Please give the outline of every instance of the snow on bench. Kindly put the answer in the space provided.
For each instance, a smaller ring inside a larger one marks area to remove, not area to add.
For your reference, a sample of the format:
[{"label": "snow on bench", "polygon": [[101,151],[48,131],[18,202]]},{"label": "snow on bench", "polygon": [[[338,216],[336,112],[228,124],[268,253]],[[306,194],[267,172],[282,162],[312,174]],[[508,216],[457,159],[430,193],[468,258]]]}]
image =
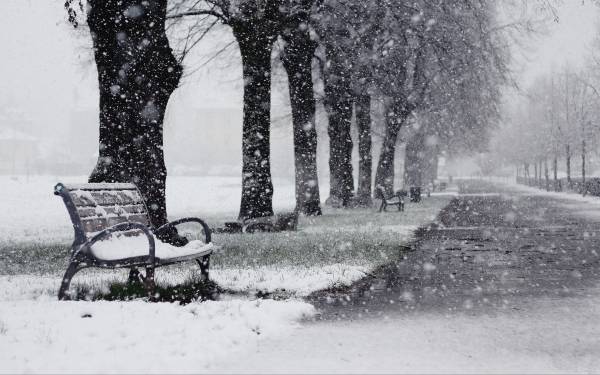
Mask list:
[{"label": "snow on bench", "polygon": [[[148,255],[148,239],[141,236],[122,236],[118,237],[114,236],[108,239],[96,242],[90,249],[93,255],[100,260],[120,260]],[[213,243],[205,243],[199,240],[192,240],[182,247],[178,247],[162,242],[155,237],[155,257],[160,264],[160,260],[168,260],[184,258],[189,256],[204,255],[209,255],[216,249]]]},{"label": "snow on bench", "polygon": [[[200,266],[203,280],[208,280],[209,257],[215,248],[211,241],[211,231],[205,222],[198,218],[183,218],[156,228],[152,227],[144,200],[134,183],[96,183],[67,185],[60,183],[55,186],[55,195],[61,196],[69,213],[75,233],[75,239],[72,246],[71,260],[59,290],[59,299],[69,299],[67,293],[71,279],[80,270],[87,267],[112,268],[130,268],[130,280],[141,278],[150,296],[154,294],[154,268],[161,266],[195,259]],[[200,234],[204,236],[204,241],[198,240],[190,241],[184,246],[172,246],[157,239],[184,223],[195,223],[200,225]],[[136,267],[146,267],[145,277],[139,274]]]}]

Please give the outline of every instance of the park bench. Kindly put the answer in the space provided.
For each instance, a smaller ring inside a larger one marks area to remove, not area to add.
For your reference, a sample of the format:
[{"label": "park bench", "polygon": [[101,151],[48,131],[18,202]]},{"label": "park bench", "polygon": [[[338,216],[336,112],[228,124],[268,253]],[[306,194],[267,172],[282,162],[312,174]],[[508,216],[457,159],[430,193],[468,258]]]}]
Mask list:
[{"label": "park bench", "polygon": [[396,192],[395,196],[390,197],[386,197],[385,191],[382,186],[377,186],[375,190],[378,190],[378,195],[382,197],[382,202],[378,212],[386,211],[388,206],[398,206],[398,211],[404,211],[405,202],[404,199],[407,195],[405,191],[401,190]]},{"label": "park bench", "polygon": [[[142,281],[149,296],[154,296],[155,285],[154,280],[154,272],[157,267],[193,260],[197,261],[200,267],[202,280],[208,280],[209,257],[215,248],[211,242],[211,231],[205,222],[198,218],[183,218],[166,224],[158,228],[152,228],[147,208],[136,185],[128,183],[108,183],[66,184],[59,183],[55,186],[54,194],[62,197],[73,225],[75,238],[71,250],[70,263],[63,278],[58,295],[59,300],[70,299],[68,291],[71,280],[77,272],[85,268],[92,267],[109,269],[122,268],[130,268],[129,281]],[[203,240],[191,240],[184,246],[178,247],[162,242],[158,238],[184,223],[192,223],[200,225],[200,236]],[[138,271],[139,266],[145,268],[145,276]]]},{"label": "park bench", "polygon": [[410,201],[414,203],[418,203],[421,202],[422,198],[421,197],[421,187],[415,186],[409,188],[410,194]]}]

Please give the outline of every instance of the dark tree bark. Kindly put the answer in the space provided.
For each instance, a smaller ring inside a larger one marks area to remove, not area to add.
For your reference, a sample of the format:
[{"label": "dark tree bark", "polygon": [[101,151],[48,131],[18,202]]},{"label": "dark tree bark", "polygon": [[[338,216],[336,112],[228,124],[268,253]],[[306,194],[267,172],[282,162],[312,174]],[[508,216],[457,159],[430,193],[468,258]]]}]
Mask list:
[{"label": "dark tree bark", "polygon": [[342,58],[343,54],[334,47],[327,46],[326,53],[328,64],[325,74],[325,105],[328,115],[328,129],[330,152],[329,164],[330,174],[330,196],[328,200],[330,204],[347,206],[354,190],[353,171],[351,160],[353,144],[351,137],[351,124],[353,108],[353,96],[351,90],[351,79],[348,67],[350,62]]},{"label": "dark tree bark", "polygon": [[539,160],[541,161],[538,161],[539,179],[539,183],[538,184],[539,188],[543,188],[544,184],[543,167],[543,160]]},{"label": "dark tree bark", "polygon": [[282,57],[282,61],[288,75],[294,137],[296,210],[305,214],[313,216],[322,214],[320,203],[319,185],[317,171],[317,134],[315,125],[316,103],[314,96],[312,76],[312,61],[317,43],[311,40],[308,29],[301,28],[300,24],[291,26],[288,32],[284,32],[283,37],[286,43]]},{"label": "dark tree bark", "polygon": [[241,22],[230,22],[239,46],[242,58],[244,85],[243,134],[242,153],[243,157],[242,180],[242,193],[239,216],[240,219],[273,216],[272,198],[273,192],[270,163],[270,127],[271,105],[271,53],[273,44],[278,34],[278,29],[273,26],[270,21],[253,20]]},{"label": "dark tree bark", "polygon": [[426,155],[425,135],[419,132],[418,131],[406,144],[404,174],[404,182],[406,187],[423,187],[425,182],[423,178],[424,176]]},{"label": "dark tree bark", "polygon": [[357,195],[358,203],[363,206],[371,206],[372,202],[371,196],[372,194],[372,157],[371,112],[371,98],[369,94],[364,94],[356,97],[355,106],[355,114],[359,138],[359,171]]},{"label": "dark tree bark", "polygon": [[99,157],[96,167],[89,178],[89,182],[134,182],[138,187],[148,207],[152,225],[156,227],[167,222],[165,192],[166,170],[163,153],[163,120],[169,98],[178,85],[183,70],[174,57],[165,32],[165,27],[167,0],[89,0],[88,22],[92,36],[95,60],[98,72],[100,99],[100,118]]},{"label": "dark tree bark", "polygon": [[538,171],[538,165],[537,161],[534,161],[534,175],[535,177],[534,182],[535,186],[539,186],[539,179],[538,172],[542,172],[540,171]]},{"label": "dark tree bark", "polygon": [[547,159],[544,159],[543,164],[544,162],[544,167],[545,185],[545,189],[548,191],[550,191],[549,174],[548,162]]},{"label": "dark tree bark", "polygon": [[438,155],[439,151],[437,145],[428,145],[426,141],[426,135],[424,135],[422,153],[423,157],[422,162],[422,174],[423,178],[422,181],[423,185],[432,184],[432,186],[437,178],[438,168]]},{"label": "dark tree bark", "polygon": [[[407,107],[405,101],[396,101],[386,111],[385,117],[386,121],[386,130],[377,167],[375,181],[375,186],[381,186],[387,196],[392,196],[394,188],[394,177],[395,148],[399,132],[411,112]],[[383,198],[379,196],[378,190],[375,190],[376,194],[375,198]]]},{"label": "dark tree bark", "polygon": [[584,194],[585,192],[586,172],[586,144],[585,140],[582,140],[582,151],[581,155],[582,163],[582,182],[583,186],[582,187],[584,190]]}]

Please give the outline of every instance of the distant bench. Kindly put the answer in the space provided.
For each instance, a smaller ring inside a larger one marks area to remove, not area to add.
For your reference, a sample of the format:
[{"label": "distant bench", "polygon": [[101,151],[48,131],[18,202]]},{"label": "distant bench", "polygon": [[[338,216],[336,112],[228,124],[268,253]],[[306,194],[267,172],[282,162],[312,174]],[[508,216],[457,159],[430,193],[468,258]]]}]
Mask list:
[{"label": "distant bench", "polygon": [[[166,224],[158,228],[152,228],[146,206],[136,186],[128,183],[96,183],[67,185],[60,183],[55,186],[54,193],[63,199],[73,225],[75,238],[72,245],[70,263],[63,278],[58,295],[59,300],[70,299],[68,291],[71,280],[78,271],[90,267],[113,269],[118,268],[130,268],[129,281],[139,280],[143,282],[149,296],[153,296],[155,288],[154,271],[156,267],[192,260],[196,260],[200,267],[202,280],[208,280],[209,258],[215,247],[211,242],[211,231],[205,222],[198,218],[184,218]],[[204,239],[190,241],[184,246],[178,247],[162,242],[156,238],[183,223],[195,223],[200,225],[200,236]],[[145,275],[139,274],[138,267],[145,267]]]},{"label": "distant bench", "polygon": [[399,211],[404,211],[405,203],[405,197],[407,196],[407,192],[403,190],[398,191],[395,195],[390,197],[386,197],[385,191],[382,186],[377,186],[376,189],[378,193],[382,198],[382,202],[378,212],[386,211],[388,206],[397,206]]}]

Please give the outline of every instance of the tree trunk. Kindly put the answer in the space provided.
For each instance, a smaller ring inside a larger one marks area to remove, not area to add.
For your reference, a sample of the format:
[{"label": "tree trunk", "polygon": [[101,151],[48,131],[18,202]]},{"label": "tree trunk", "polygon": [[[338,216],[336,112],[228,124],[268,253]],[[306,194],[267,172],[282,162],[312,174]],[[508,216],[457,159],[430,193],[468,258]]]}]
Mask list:
[{"label": "tree trunk", "polygon": [[404,184],[408,187],[423,187],[426,182],[424,179],[426,153],[425,146],[425,135],[420,132],[418,132],[407,142],[406,147],[404,169]]},{"label": "tree trunk", "polygon": [[242,153],[243,157],[242,180],[242,192],[239,219],[254,218],[273,215],[272,199],[273,191],[270,163],[270,126],[271,104],[271,51],[276,36],[265,32],[260,21],[252,21],[233,25],[233,31],[239,45],[242,58],[244,85],[243,130]]},{"label": "tree trunk", "polygon": [[329,122],[328,129],[330,152],[329,164],[330,174],[330,195],[328,202],[333,205],[347,206],[354,190],[354,185],[351,160],[353,144],[350,134],[353,105],[353,98],[350,85],[350,73],[348,69],[348,62],[341,60],[333,47],[328,47],[326,51],[328,65],[325,76],[325,104],[328,114]]},{"label": "tree trunk", "polygon": [[96,167],[89,178],[89,182],[133,182],[137,185],[149,209],[151,224],[156,227],[168,222],[165,197],[166,170],[163,152],[163,122],[168,100],[178,84],[182,73],[182,68],[174,57],[165,32],[165,27],[167,0],[88,0],[88,23],[92,36],[95,60],[98,71],[100,98],[99,158]]},{"label": "tree trunk", "polygon": [[357,195],[358,203],[363,206],[371,206],[372,202],[371,198],[372,192],[372,156],[371,149],[372,145],[371,126],[371,98],[369,94],[358,95],[355,104],[355,110],[359,139],[359,171]]},{"label": "tree trunk", "polygon": [[538,165],[539,171],[539,181],[538,186],[541,188],[543,188],[543,175],[542,177],[543,169],[543,161],[541,160],[539,160],[539,167]]},{"label": "tree trunk", "polygon": [[560,191],[558,179],[558,158],[555,156],[553,160],[553,169],[554,187],[554,191],[558,192],[559,191]]},{"label": "tree trunk", "polygon": [[315,122],[316,105],[314,95],[312,76],[312,60],[317,44],[311,40],[308,30],[297,27],[291,33],[283,35],[286,45],[282,57],[282,61],[288,75],[294,137],[296,209],[305,214],[313,216],[322,214],[320,203],[319,187],[317,171],[317,134]]},{"label": "tree trunk", "polygon": [[538,168],[538,164],[537,161],[534,161],[534,184],[535,186],[539,186]]},{"label": "tree trunk", "polygon": [[437,179],[438,167],[438,149],[436,145],[427,145],[424,138],[424,145],[423,152],[424,156],[423,165],[423,185],[430,184],[434,185],[435,180]]},{"label": "tree trunk", "polygon": [[584,189],[584,193],[585,193],[586,173],[586,144],[585,140],[582,140],[582,151],[581,155],[582,161],[582,188]]},{"label": "tree trunk", "polygon": [[[410,113],[405,107],[402,102],[396,102],[386,109],[385,117],[386,121],[386,130],[377,167],[375,181],[375,185],[383,188],[384,192],[388,197],[394,194],[394,168],[395,148],[399,131]],[[375,198],[382,198],[379,194],[379,190],[375,190]]]},{"label": "tree trunk", "polygon": [[545,187],[546,191],[550,191],[549,175],[549,171],[547,159],[544,159],[543,164],[544,162],[544,169],[545,183]]},{"label": "tree trunk", "polygon": [[566,146],[566,167],[567,181],[568,189],[572,189],[571,170],[571,157],[570,146],[568,143]]}]

